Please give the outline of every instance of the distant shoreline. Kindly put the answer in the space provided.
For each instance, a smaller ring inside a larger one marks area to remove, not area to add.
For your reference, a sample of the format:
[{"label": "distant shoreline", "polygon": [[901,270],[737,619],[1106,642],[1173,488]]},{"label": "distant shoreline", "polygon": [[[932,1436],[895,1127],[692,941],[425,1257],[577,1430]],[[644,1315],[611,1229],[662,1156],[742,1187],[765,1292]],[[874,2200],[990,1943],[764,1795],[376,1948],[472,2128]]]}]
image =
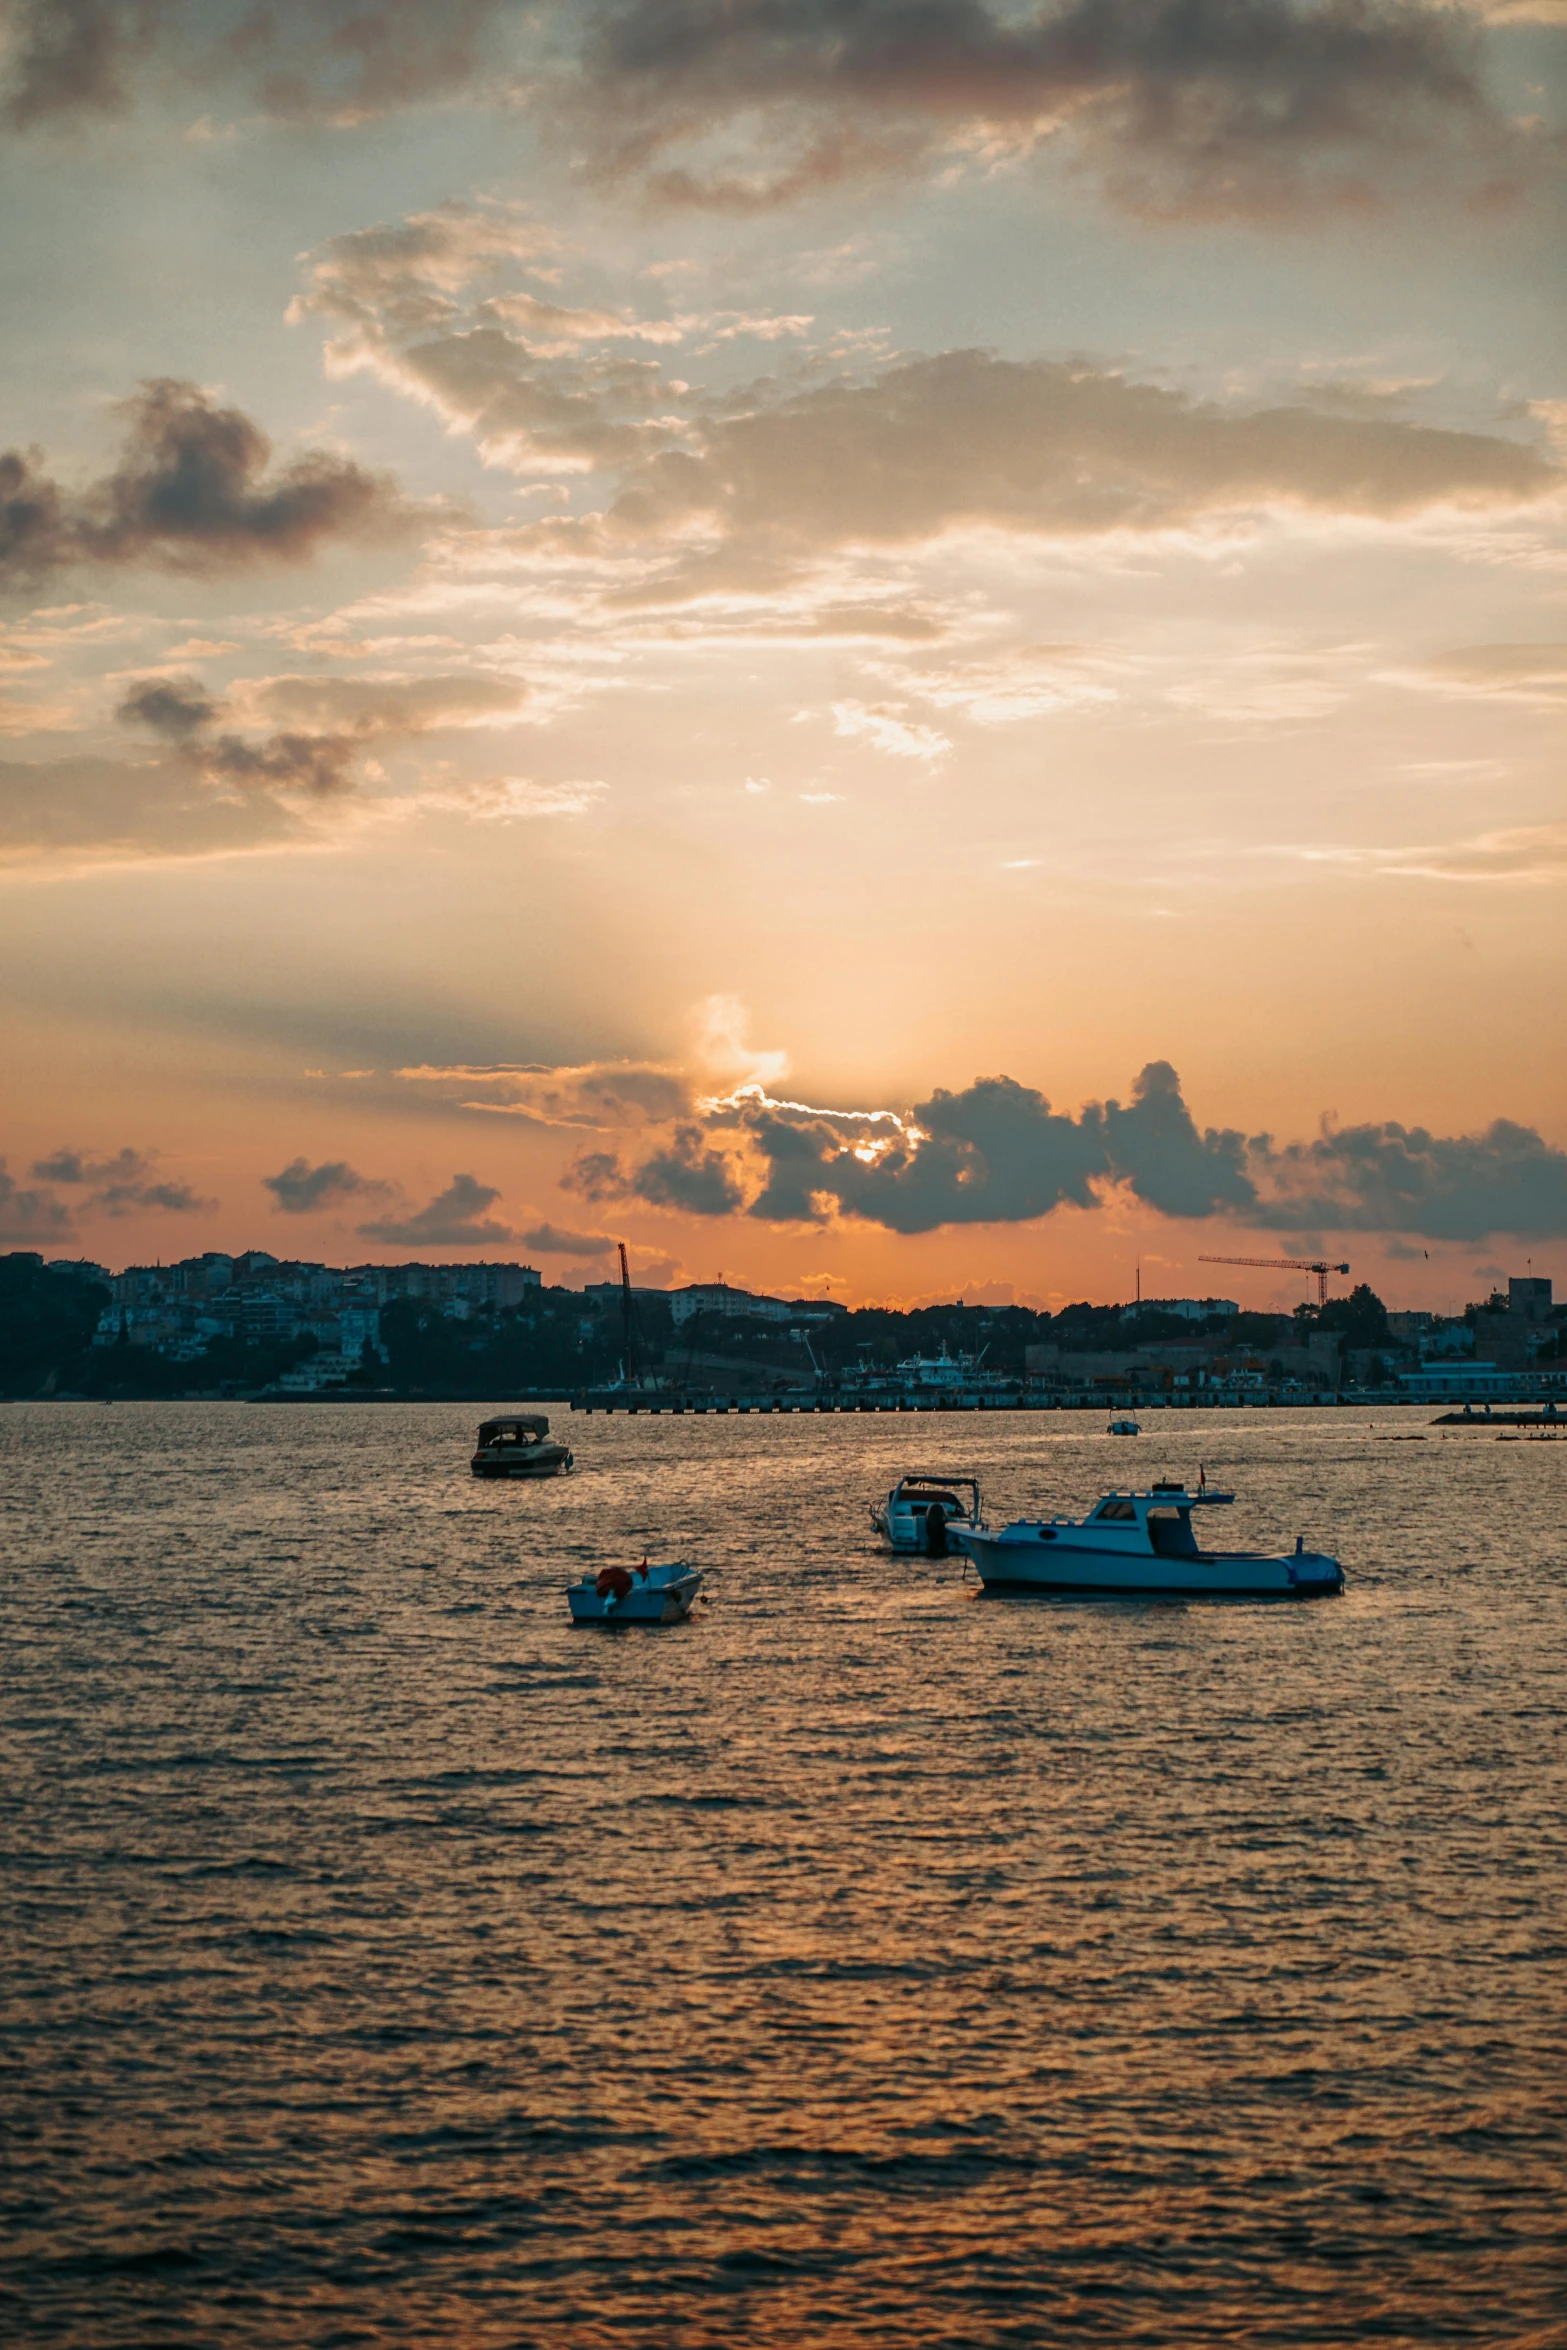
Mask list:
[{"label": "distant shoreline", "polygon": [[[864,1404],[833,1399],[722,1397],[684,1399],[657,1395],[628,1400],[541,1393],[499,1395],[494,1389],[441,1391],[339,1390],[312,1393],[220,1395],[196,1390],[165,1396],[125,1395],[103,1397],[71,1392],[3,1399],[12,1403],[89,1405],[95,1408],[177,1403],[318,1407],[340,1405],[457,1405],[488,1408],[499,1403],[556,1409],[587,1417],[705,1417],[986,1418],[1044,1414],[1083,1417],[1113,1411],[1204,1414],[1227,1411],[1294,1413],[1338,1410],[1431,1413],[1434,1399],[1412,1399],[1393,1394],[1344,1394],[1306,1398],[1241,1397],[1207,1398],[1086,1397],[976,1403],[890,1400]],[[1450,1407],[1427,1422],[1428,1426],[1567,1426],[1567,1414],[1550,1415],[1533,1397],[1476,1399],[1466,1417],[1462,1399],[1441,1399]]]}]

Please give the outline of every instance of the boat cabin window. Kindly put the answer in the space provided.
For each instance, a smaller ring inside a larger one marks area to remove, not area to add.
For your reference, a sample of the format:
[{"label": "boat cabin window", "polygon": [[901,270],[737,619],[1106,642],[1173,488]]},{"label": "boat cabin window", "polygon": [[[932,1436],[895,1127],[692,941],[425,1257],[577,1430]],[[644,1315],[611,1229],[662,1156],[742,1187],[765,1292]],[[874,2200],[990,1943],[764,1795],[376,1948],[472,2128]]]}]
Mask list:
[{"label": "boat cabin window", "polygon": [[1095,1515],[1099,1520],[1124,1521],[1134,1521],[1137,1513],[1134,1505],[1129,1499],[1112,1499],[1102,1502]]}]

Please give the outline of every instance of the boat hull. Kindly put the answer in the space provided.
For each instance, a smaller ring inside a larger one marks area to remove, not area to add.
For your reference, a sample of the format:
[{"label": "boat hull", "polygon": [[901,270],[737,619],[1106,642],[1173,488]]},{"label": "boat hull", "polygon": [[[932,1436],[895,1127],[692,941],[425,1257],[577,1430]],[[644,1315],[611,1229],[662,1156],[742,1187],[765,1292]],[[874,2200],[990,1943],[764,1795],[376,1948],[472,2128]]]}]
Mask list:
[{"label": "boat hull", "polygon": [[1344,1589],[1344,1573],[1336,1560],[1310,1551],[1277,1556],[1201,1552],[1191,1557],[1108,1552],[1055,1540],[1050,1545],[959,1531],[954,1538],[973,1562],[986,1589],[1026,1589],[1078,1595],[1308,1599],[1335,1595]]},{"label": "boat hull", "polygon": [[612,1596],[600,1597],[592,1580],[569,1586],[567,1594],[572,1620],[578,1624],[660,1626],[687,1620],[703,1579],[699,1572],[691,1571],[665,1581],[639,1582],[617,1602]]},{"label": "boat hull", "polygon": [[474,1477],[499,1479],[533,1479],[552,1476],[566,1472],[573,1466],[573,1456],[567,1448],[553,1446],[543,1449],[549,1457],[521,1460],[475,1455],[471,1464]]}]

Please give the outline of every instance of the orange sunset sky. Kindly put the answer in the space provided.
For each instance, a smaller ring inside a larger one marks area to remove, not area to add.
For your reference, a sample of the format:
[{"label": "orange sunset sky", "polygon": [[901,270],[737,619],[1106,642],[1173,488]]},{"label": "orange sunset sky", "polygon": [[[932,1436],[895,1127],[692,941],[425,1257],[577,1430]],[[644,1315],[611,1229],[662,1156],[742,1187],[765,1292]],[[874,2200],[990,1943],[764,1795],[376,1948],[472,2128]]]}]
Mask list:
[{"label": "orange sunset sky", "polygon": [[643,1281],[728,1280],[862,1300],[1124,1298],[1197,1292],[1292,1305],[1310,1285],[1198,1258],[1330,1252],[1396,1304],[1458,1305],[1524,1264],[1567,1280],[1562,717],[1567,704],[1567,339],[1562,6],[1229,6],[1194,11],[1126,0],[602,0],[602,5],[8,5],[1,5],[0,973],[6,1037],[0,1246],[122,1263],[251,1246],[327,1261],[523,1257],[566,1284],[604,1278],[621,1237]]}]

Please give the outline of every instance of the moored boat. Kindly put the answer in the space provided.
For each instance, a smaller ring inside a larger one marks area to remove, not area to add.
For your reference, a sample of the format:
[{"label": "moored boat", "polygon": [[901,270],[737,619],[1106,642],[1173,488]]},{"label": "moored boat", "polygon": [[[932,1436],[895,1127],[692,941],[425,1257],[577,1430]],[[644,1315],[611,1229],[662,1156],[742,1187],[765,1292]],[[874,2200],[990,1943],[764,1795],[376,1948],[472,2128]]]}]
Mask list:
[{"label": "moored boat", "polygon": [[475,1477],[534,1478],[554,1475],[571,1469],[574,1456],[568,1447],[549,1438],[549,1420],[544,1414],[500,1415],[481,1424],[471,1466]]},{"label": "moored boat", "polygon": [[915,1551],[938,1557],[947,1555],[956,1532],[962,1527],[976,1528],[982,1523],[980,1485],[974,1477],[946,1476],[936,1473],[915,1473],[905,1476],[871,1512],[872,1525],[896,1551]]},{"label": "moored boat", "polygon": [[645,1625],[665,1625],[686,1620],[702,1583],[702,1574],[683,1561],[651,1566],[645,1560],[633,1570],[616,1564],[586,1575],[566,1590],[573,1621],[580,1623],[627,1623]]},{"label": "moored boat", "polygon": [[986,1585],[1106,1595],[1179,1594],[1189,1596],[1307,1598],[1336,1594],[1346,1581],[1338,1560],[1308,1549],[1300,1536],[1292,1554],[1203,1549],[1193,1532],[1191,1512],[1203,1498],[1167,1481],[1144,1491],[1106,1494],[1084,1518],[1022,1519],[994,1531],[985,1527],[956,1529],[955,1537]]}]

